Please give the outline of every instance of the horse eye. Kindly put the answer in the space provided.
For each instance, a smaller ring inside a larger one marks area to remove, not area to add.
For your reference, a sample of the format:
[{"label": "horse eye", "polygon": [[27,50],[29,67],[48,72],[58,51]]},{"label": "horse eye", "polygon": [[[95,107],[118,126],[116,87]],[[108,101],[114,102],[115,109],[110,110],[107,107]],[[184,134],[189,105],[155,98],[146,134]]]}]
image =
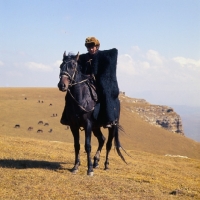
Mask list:
[{"label": "horse eye", "polygon": [[73,63],[73,67],[76,67],[76,63],[74,61]]}]

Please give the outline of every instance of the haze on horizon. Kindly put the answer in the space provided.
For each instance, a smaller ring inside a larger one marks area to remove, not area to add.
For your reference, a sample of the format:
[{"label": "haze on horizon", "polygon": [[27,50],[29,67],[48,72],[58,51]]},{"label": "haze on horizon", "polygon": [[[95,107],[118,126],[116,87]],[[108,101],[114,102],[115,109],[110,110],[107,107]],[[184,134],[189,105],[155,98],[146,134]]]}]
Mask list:
[{"label": "haze on horizon", "polygon": [[118,48],[118,68],[117,73],[120,90],[125,92],[128,96],[136,98],[143,98],[152,104],[175,105],[200,106],[200,5],[200,1],[196,0],[192,1],[188,0],[154,0],[150,1],[144,0],[118,0],[100,1],[94,0],[80,1],[76,0],[40,1],[23,0],[19,1],[9,0],[8,1],[0,0],[0,72],[1,76],[0,81],[0,87],[57,87],[59,72],[59,66],[61,63],[63,52],[75,52],[86,53],[86,49],[84,45],[85,38],[89,36],[96,36],[100,41],[101,45],[100,50],[104,50],[114,48]]}]

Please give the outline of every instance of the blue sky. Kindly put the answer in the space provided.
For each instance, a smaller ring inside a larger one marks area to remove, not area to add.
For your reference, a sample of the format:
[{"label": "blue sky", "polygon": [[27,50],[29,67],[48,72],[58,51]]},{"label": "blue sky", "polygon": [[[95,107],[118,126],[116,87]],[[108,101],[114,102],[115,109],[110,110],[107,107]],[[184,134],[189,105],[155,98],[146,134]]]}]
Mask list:
[{"label": "blue sky", "polygon": [[57,87],[59,71],[59,66],[61,62],[64,50],[75,52],[86,53],[86,49],[84,45],[85,38],[89,36],[96,36],[100,41],[101,45],[100,49],[103,50],[114,48],[118,49],[118,59],[117,74],[120,90],[125,92],[127,96],[138,98],[144,98],[149,102],[154,104],[171,105],[181,105],[200,106],[200,0],[194,0],[97,0],[47,0],[0,0],[0,87]]}]

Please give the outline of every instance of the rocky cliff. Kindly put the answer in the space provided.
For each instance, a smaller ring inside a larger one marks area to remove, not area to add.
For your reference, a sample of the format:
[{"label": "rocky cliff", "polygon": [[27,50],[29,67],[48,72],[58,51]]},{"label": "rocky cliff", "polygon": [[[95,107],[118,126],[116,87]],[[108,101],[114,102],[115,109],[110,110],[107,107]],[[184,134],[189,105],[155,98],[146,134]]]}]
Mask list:
[{"label": "rocky cliff", "polygon": [[132,98],[125,96],[125,93],[121,93],[120,96],[120,101],[122,102],[126,102],[125,107],[125,109],[129,110],[130,112],[134,112],[138,114],[141,118],[151,124],[168,130],[168,131],[182,135],[184,135],[184,134],[181,117],[173,110],[173,108],[167,106],[157,105],[153,105],[149,103],[145,100],[144,99],[140,99]]}]

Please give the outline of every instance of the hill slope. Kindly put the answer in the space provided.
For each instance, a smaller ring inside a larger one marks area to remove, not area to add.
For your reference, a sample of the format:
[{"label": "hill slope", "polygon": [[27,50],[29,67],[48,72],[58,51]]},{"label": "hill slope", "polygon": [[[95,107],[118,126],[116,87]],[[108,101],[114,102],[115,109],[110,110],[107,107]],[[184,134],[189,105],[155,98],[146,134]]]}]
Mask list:
[{"label": "hill slope", "polygon": [[[73,143],[73,138],[70,130],[66,130],[66,127],[59,123],[64,106],[64,99],[65,93],[60,92],[57,88],[0,88],[0,108],[1,112],[0,119],[0,135],[5,136],[12,136],[33,138],[45,140],[68,142]],[[137,106],[139,105],[123,101],[121,104],[121,113],[120,124],[124,127],[126,134],[122,133],[120,136],[121,143],[125,149],[143,151],[160,155],[170,154],[177,155],[187,156],[187,157],[200,159],[200,143],[194,141],[185,137],[165,130],[161,128],[148,123],[141,118],[135,113],[128,111],[126,108],[130,106]],[[38,124],[39,120],[49,124],[49,126],[44,126],[44,124]],[[81,134],[81,143],[84,144],[84,134]],[[37,129],[42,129],[44,133],[37,133]],[[107,136],[107,129],[102,129],[103,133]],[[95,138],[93,137],[92,143],[96,145],[97,143]],[[15,124],[20,124],[20,128],[14,128]],[[32,131],[27,130],[29,126],[33,127]],[[140,102],[139,107],[146,106]],[[49,132],[51,128],[53,132]]]},{"label": "hill slope", "polygon": [[[200,199],[200,159],[200,144],[183,136],[172,133],[158,127],[152,125],[146,122],[135,113],[129,111],[128,107],[139,105],[122,102],[122,109],[120,121],[126,132],[120,135],[121,142],[132,158],[125,156],[129,165],[125,165],[113,149],[110,154],[110,171],[104,171],[105,147],[103,149],[101,155],[100,167],[94,173],[94,177],[89,177],[86,175],[87,167],[86,155],[84,152],[84,134],[81,134],[81,165],[78,174],[72,175],[70,170],[73,166],[74,160],[73,140],[71,132],[64,126],[59,123],[60,118],[64,105],[64,99],[65,93],[59,92],[57,88],[0,88],[0,111],[1,109],[0,121],[0,195],[2,199],[68,199],[154,199]],[[93,136],[92,145],[92,155],[95,154],[97,141]],[[37,133],[38,128],[44,131],[41,133]],[[16,124],[20,124],[20,128],[14,128]],[[29,126],[33,127],[33,130],[27,131]],[[107,136],[107,130],[103,129],[103,131]],[[39,121],[43,121],[43,124],[38,124]],[[43,125],[48,122],[48,126]],[[182,155],[183,157],[174,155]],[[165,154],[172,154],[172,156]]]},{"label": "hill slope", "polygon": [[[99,169],[95,170],[93,178],[86,175],[87,167],[86,155],[83,150],[83,145],[81,145],[81,163],[80,170],[76,175],[72,175],[70,171],[73,165],[74,157],[73,144],[71,143],[36,140],[27,138],[0,136],[0,193],[1,199],[13,199],[17,200],[26,199],[64,199],[68,200],[73,199],[85,199],[89,200],[100,199],[114,200],[129,199],[163,199],[161,200],[176,199],[186,200],[193,199],[200,199],[200,175],[200,160],[176,157],[161,156],[153,154],[131,150],[127,151],[133,158],[127,158],[128,165],[124,164],[113,150],[110,152],[110,170],[106,171],[103,170],[103,165],[105,158],[105,147],[102,151],[100,165]],[[92,154],[96,152],[93,149]]]}]

